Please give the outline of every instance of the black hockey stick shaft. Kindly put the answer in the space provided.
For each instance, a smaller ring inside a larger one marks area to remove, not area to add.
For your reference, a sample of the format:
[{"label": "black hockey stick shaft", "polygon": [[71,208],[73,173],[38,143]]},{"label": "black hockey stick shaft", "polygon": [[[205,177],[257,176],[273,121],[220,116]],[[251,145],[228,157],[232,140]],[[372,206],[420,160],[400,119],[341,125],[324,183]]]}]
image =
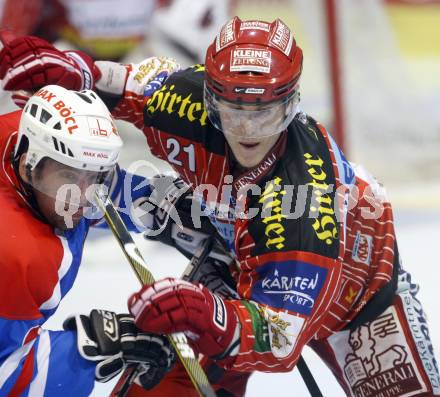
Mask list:
[{"label": "black hockey stick shaft", "polygon": [[[131,266],[142,285],[154,283],[154,279],[134,241],[118,213],[109,197],[103,194],[103,192],[97,192],[95,196],[98,204],[104,213],[104,216],[109,226],[120,245]],[[203,397],[216,397],[216,395],[208,380],[208,379],[183,333],[178,333],[168,336],[171,344],[174,348],[198,393]],[[122,397],[124,394],[112,394],[112,396]],[[130,375],[128,379],[134,378]],[[130,369],[130,372],[134,370]]]},{"label": "black hockey stick shaft", "polygon": [[320,390],[318,385],[315,380],[312,374],[303,357],[301,355],[297,364],[297,367],[307,387],[309,392],[312,397],[323,397],[323,395]]}]

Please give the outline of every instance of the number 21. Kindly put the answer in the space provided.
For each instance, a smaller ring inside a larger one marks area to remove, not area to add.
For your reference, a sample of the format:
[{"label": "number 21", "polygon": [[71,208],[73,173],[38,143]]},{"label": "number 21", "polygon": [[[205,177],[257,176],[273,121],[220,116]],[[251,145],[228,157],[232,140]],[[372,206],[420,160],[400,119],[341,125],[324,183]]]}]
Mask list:
[{"label": "number 21", "polygon": [[[179,141],[173,138],[169,138],[166,143],[167,149],[171,149],[167,157],[169,162],[177,165],[182,166],[182,161],[177,158],[180,153],[182,149],[181,145]],[[188,146],[184,146],[183,149],[184,152],[187,153],[189,169],[195,173],[195,161],[194,144],[189,144]]]}]

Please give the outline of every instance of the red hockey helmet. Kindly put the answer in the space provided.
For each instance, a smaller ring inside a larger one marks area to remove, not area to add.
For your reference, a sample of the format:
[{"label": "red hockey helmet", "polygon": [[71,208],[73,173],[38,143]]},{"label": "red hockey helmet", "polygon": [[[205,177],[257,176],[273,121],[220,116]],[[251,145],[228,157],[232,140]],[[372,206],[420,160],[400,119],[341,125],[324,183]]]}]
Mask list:
[{"label": "red hockey helmet", "polygon": [[[207,50],[206,60],[205,103],[209,117],[215,126],[227,133],[232,131],[224,125],[226,119],[234,122],[236,127],[240,121],[237,117],[245,115],[242,119],[257,128],[254,133],[261,137],[275,134],[286,128],[296,113],[294,107],[288,104],[297,105],[299,101],[298,84],[302,69],[302,50],[298,47],[290,30],[279,18],[272,23],[256,20],[241,21],[238,17],[234,18],[224,25],[214,41]],[[274,114],[282,108],[288,109],[288,113],[276,123],[270,113]],[[248,118],[255,119],[255,123],[250,123]],[[265,113],[258,113],[261,109]]]}]

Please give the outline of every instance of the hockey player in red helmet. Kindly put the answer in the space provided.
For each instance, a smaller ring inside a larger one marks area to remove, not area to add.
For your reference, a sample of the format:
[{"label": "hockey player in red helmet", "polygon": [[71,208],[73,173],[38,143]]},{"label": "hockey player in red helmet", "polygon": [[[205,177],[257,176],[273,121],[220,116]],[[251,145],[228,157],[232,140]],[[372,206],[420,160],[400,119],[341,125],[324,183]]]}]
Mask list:
[{"label": "hockey player in red helmet", "polygon": [[277,141],[281,132],[285,131],[298,111],[299,95],[299,81],[302,69],[303,55],[288,27],[279,20],[271,24],[261,21],[242,21],[236,18],[224,26],[214,42],[209,46],[206,56],[206,76],[204,88],[204,101],[209,118],[215,127],[224,133],[235,157],[242,166],[248,168],[257,165]]},{"label": "hockey player in red helmet", "polygon": [[[196,227],[199,215],[206,215],[221,236],[227,249],[234,257],[229,274],[236,283],[236,295],[225,296],[200,284],[169,278],[144,287],[130,298],[128,304],[138,326],[145,331],[160,333],[185,332],[203,358],[202,362],[219,396],[244,396],[248,377],[253,371],[286,372],[295,368],[304,345],[313,348],[332,371],[347,395],[431,396],[440,394],[440,379],[422,307],[416,297],[417,287],[401,266],[390,203],[381,185],[364,169],[348,162],[329,132],[318,122],[298,108],[302,53],[287,25],[278,19],[272,22],[255,20],[243,21],[236,16],[223,27],[208,50],[206,64],[173,73],[166,79],[159,76],[141,90],[135,82],[143,75],[137,66],[95,63],[98,72],[94,86],[106,99],[114,115],[142,127],[152,153],[168,162],[191,188],[200,205],[191,214]],[[133,386],[128,396],[198,395],[179,365],[154,389],[147,392]],[[6,69],[19,71],[12,63]],[[171,227],[171,235],[179,232]]]}]

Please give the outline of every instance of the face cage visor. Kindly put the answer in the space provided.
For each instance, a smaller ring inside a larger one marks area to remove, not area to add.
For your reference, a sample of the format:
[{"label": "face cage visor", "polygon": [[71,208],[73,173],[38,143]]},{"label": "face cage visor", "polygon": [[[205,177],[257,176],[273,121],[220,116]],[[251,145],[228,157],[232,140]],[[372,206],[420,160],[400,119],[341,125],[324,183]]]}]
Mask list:
[{"label": "face cage visor", "polygon": [[65,213],[67,208],[73,212],[83,208],[87,211],[83,213],[96,212],[95,197],[95,192],[99,191],[106,196],[112,181],[116,166],[111,169],[104,172],[98,172],[79,169],[63,164],[51,158],[46,157],[40,160],[40,161],[31,172],[28,184],[41,193],[56,200],[56,208]]},{"label": "face cage visor", "polygon": [[213,125],[225,134],[233,136],[242,140],[256,140],[272,136],[280,133],[285,130],[298,112],[299,96],[299,91],[297,90],[291,95],[281,100],[269,103],[251,104],[243,103],[241,104],[229,102],[220,98],[209,89],[205,83],[204,92],[204,101],[208,116]]}]

